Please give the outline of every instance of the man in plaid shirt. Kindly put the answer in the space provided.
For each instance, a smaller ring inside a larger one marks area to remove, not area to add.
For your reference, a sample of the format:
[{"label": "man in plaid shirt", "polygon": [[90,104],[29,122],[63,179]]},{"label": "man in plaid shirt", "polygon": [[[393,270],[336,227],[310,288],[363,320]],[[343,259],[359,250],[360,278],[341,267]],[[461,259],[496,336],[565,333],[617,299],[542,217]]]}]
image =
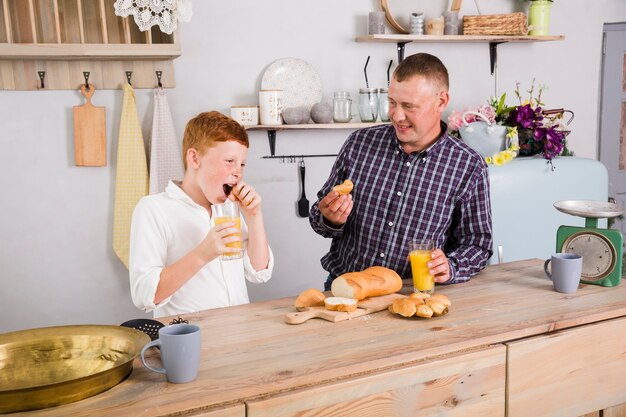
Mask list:
[{"label": "man in plaid shirt", "polygon": [[[404,278],[411,278],[408,243],[412,239],[433,239],[436,249],[429,265],[437,283],[454,283],[467,281],[484,267],[492,254],[492,228],[488,168],[482,157],[463,142],[448,135],[441,115],[449,101],[447,69],[437,57],[422,52],[405,58],[395,70],[389,88],[389,113],[392,124],[373,127],[354,132],[343,145],[330,174],[310,212],[310,223],[318,234],[332,239],[330,250],[321,260],[323,268],[330,273],[325,289],[330,289],[331,280],[345,272],[360,271],[370,266],[379,265],[393,269]],[[352,180],[354,188],[351,194],[341,195],[331,188],[346,179]]]}]

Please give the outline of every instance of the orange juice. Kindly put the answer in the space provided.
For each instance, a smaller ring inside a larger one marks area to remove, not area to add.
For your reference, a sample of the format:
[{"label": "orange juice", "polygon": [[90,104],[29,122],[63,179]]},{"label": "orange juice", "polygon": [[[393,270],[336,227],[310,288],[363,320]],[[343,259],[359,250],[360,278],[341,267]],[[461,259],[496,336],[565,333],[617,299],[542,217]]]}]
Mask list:
[{"label": "orange juice", "polygon": [[[235,223],[234,227],[239,228],[240,232],[228,235],[226,236],[233,236],[235,235],[241,237],[241,225],[240,217],[215,217],[215,225],[226,223]],[[230,252],[228,253],[224,253],[224,259],[231,259],[240,258],[243,254],[236,252]],[[243,248],[242,242],[240,239],[239,241],[227,243],[225,246],[235,248]]]},{"label": "orange juice", "polygon": [[432,258],[431,255],[431,251],[427,250],[416,250],[410,252],[410,260],[412,272],[414,287],[416,291],[432,293],[434,289],[434,275],[429,274],[430,269],[427,265]]}]

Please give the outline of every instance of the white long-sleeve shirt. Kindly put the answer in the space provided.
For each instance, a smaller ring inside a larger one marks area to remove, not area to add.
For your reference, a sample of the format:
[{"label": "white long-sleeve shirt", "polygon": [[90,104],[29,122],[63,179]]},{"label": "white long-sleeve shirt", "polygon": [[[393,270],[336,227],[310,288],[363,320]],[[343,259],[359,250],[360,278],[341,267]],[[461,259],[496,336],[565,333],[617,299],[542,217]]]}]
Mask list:
[{"label": "white long-sleeve shirt", "polygon": [[243,258],[223,261],[219,257],[206,264],[203,268],[172,295],[157,305],[153,304],[162,269],[177,261],[200,244],[214,224],[213,218],[206,209],[196,203],[177,185],[171,180],[163,193],[146,196],[139,201],[133,213],[130,237],[130,252],[129,267],[131,296],[135,305],[145,311],[154,311],[154,317],[159,317],[199,311],[208,309],[249,303],[245,280],[255,283],[263,283],[271,278],[274,260],[271,250],[267,269],[255,271],[250,262],[246,247],[248,231],[246,225],[242,217],[241,222],[244,247]]}]

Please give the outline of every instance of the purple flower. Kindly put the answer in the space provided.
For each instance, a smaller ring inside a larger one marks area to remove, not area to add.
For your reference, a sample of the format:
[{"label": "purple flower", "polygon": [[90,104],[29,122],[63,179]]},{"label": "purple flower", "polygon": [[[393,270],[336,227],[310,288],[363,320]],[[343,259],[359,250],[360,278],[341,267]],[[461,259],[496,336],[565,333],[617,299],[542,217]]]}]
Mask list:
[{"label": "purple flower", "polygon": [[534,110],[529,103],[525,105],[518,106],[513,110],[511,111],[509,116],[508,123],[518,126],[522,128],[534,128],[541,125],[541,121],[543,120],[543,116],[541,112],[541,107],[538,107]]}]

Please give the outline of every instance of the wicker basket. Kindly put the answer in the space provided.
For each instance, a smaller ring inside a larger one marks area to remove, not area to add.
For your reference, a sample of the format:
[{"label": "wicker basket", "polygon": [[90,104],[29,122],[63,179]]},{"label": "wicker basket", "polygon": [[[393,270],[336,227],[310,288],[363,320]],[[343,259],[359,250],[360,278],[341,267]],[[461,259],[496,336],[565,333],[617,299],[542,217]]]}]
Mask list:
[{"label": "wicker basket", "polygon": [[525,35],[528,33],[527,22],[527,18],[525,14],[521,12],[516,13],[491,15],[463,16],[463,31],[464,35]]}]

